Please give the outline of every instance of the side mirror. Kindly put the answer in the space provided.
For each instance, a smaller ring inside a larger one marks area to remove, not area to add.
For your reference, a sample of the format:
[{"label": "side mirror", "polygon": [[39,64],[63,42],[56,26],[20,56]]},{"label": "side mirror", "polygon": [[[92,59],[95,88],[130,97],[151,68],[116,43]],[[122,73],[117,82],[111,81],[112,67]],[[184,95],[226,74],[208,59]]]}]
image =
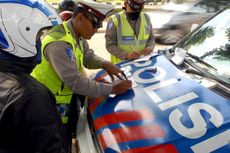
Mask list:
[{"label": "side mirror", "polygon": [[200,25],[197,24],[192,24],[192,25],[190,29],[190,33],[192,31]]}]

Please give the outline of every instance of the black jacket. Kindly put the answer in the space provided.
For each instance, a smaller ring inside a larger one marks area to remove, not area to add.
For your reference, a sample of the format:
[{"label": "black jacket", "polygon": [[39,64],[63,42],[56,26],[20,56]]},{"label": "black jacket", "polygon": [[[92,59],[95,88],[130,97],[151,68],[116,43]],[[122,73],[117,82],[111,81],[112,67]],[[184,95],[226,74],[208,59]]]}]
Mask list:
[{"label": "black jacket", "polygon": [[13,61],[13,62],[4,61],[0,60],[0,153],[65,153],[69,152],[69,147],[70,143],[65,131],[61,123],[61,119],[58,113],[57,113],[55,104],[56,102],[54,97],[50,91],[43,85],[41,84],[29,75],[32,69],[25,66],[26,62],[24,63],[18,62]]}]

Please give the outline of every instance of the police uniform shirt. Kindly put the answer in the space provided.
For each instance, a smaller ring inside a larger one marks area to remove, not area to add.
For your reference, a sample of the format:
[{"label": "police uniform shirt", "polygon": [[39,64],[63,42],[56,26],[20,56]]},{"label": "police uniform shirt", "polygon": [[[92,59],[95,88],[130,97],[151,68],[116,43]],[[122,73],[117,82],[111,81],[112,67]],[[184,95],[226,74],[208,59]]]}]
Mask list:
[{"label": "police uniform shirt", "polygon": [[[108,23],[107,24],[106,32],[105,36],[106,42],[106,47],[107,51],[114,55],[123,60],[125,60],[128,53],[118,48],[117,39],[117,29],[115,25],[112,20],[113,19],[109,19]],[[126,18],[128,21],[134,32],[136,36],[138,36],[140,27],[141,18],[140,17],[136,20],[133,20],[133,21]],[[146,45],[146,48],[150,48],[148,49],[153,50],[155,45],[155,39],[152,28],[150,28],[150,35]],[[152,25],[149,26],[152,27]],[[119,22],[118,24],[120,24]]]},{"label": "police uniform shirt", "polygon": [[[106,84],[94,81],[81,74],[79,70],[77,69],[75,56],[72,54],[67,53],[67,49],[69,53],[69,48],[72,48],[71,45],[65,42],[52,42],[45,47],[44,54],[45,58],[49,61],[57,74],[64,83],[67,86],[75,93],[82,95],[96,97],[103,95],[107,95],[111,93],[112,89],[112,85],[110,84]],[[86,68],[93,69],[102,68],[102,65],[105,60],[95,55],[93,50],[89,48],[88,44],[86,40],[81,39],[82,42],[83,40],[83,51],[84,49],[83,56],[84,65]],[[76,39],[76,40],[80,40],[80,38],[77,38],[75,34],[72,26],[70,20],[66,23],[72,34]],[[79,43],[75,45],[79,46]],[[78,42],[80,41],[75,41]]]}]

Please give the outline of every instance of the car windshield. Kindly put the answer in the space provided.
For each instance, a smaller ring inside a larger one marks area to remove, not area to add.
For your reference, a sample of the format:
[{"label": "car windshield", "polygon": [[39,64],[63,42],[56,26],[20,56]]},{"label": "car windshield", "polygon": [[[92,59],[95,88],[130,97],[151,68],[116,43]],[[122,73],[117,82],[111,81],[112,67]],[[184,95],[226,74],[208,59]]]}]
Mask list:
[{"label": "car windshield", "polygon": [[216,69],[216,71],[211,70],[211,68],[206,67],[207,71],[212,74],[216,76],[220,77],[225,80],[229,83],[230,81],[230,6],[228,6],[225,10],[218,14],[218,15],[202,25],[187,36],[184,39],[174,46],[174,48],[181,48],[185,50],[192,55],[198,57],[206,63],[210,65]]}]

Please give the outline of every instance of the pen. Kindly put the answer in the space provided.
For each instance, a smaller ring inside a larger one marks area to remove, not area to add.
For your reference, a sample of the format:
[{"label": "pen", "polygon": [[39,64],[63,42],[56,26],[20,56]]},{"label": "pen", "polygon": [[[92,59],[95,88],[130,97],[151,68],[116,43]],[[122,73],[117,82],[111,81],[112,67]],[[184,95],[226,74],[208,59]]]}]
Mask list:
[{"label": "pen", "polygon": [[125,75],[124,71],[121,71],[121,74],[126,78],[124,79],[128,80],[126,75]]}]

